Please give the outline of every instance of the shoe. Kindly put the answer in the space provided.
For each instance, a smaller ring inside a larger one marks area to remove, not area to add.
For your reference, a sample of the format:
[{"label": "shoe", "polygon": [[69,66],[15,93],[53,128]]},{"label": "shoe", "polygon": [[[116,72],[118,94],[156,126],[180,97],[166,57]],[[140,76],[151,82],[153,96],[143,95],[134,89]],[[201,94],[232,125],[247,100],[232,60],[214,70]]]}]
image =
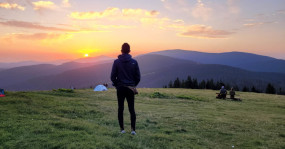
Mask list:
[{"label": "shoe", "polygon": [[125,130],[121,130],[120,133],[122,134],[126,133]]},{"label": "shoe", "polygon": [[136,135],[136,132],[135,131],[131,131],[131,135]]}]

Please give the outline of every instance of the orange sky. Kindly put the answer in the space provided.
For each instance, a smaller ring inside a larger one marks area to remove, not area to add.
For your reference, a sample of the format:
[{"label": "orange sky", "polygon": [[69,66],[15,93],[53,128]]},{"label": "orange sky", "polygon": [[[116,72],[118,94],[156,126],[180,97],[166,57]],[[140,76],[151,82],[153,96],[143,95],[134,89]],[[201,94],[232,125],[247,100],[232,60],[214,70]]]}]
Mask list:
[{"label": "orange sky", "polygon": [[270,1],[266,0],[252,1],[228,0],[219,0],[214,2],[209,0],[112,0],[101,1],[97,0],[92,1],[84,0],[28,0],[24,1],[12,0],[0,0],[0,46],[1,57],[0,62],[10,62],[31,60],[36,61],[50,61],[60,59],[74,59],[83,57],[87,54],[92,57],[94,56],[103,55],[115,57],[120,53],[120,47],[124,42],[128,42],[131,46],[131,54],[136,55],[154,51],[170,49],[181,49],[205,52],[221,52],[238,51],[247,52],[270,56],[285,59],[285,0],[279,0]]}]

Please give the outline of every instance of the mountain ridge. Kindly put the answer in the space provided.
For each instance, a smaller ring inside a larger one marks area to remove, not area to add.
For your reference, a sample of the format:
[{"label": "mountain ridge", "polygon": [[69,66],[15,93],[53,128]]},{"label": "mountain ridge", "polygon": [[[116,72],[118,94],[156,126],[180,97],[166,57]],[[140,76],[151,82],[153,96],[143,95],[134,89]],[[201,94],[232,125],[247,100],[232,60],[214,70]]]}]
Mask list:
[{"label": "mountain ridge", "polygon": [[168,56],[181,59],[191,60],[199,63],[208,64],[219,64],[231,66],[248,70],[252,71],[263,72],[272,72],[285,73],[285,60],[273,58],[268,56],[259,55],[250,53],[242,52],[235,52],[213,53],[209,53],[194,51],[190,51],[178,49],[174,49],[176,50],[167,50],[155,52],[152,52],[152,54],[156,54],[161,55]]},{"label": "mountain ridge", "polygon": [[[238,85],[239,87],[255,85],[257,89],[262,90],[266,87],[267,83],[271,83],[279,87],[285,88],[285,75],[278,73],[265,73],[255,72],[229,66],[216,64],[202,64],[187,60],[183,60],[175,58],[153,54],[143,55],[144,56],[135,57],[139,64],[141,70],[142,78],[138,87],[161,87],[168,84],[170,80],[174,80],[177,77],[184,79],[189,75],[200,80],[214,79],[218,81],[221,80],[225,82],[230,83],[233,85]],[[86,88],[93,87],[98,84],[107,83],[111,85],[110,77],[112,62],[109,63],[99,64],[77,69],[71,69],[58,74],[46,76],[40,76],[35,78],[29,79],[24,82],[7,86],[7,89],[22,90],[49,90],[55,88],[68,88],[72,86],[78,88]]]}]

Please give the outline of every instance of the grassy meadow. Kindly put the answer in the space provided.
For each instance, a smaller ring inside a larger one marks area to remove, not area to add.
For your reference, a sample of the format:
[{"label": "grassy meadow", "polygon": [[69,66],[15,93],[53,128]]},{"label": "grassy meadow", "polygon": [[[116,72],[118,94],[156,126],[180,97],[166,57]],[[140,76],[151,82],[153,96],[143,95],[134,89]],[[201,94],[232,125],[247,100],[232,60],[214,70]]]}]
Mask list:
[{"label": "grassy meadow", "polygon": [[124,148],[128,149],[137,148],[160,148],[164,149],[169,148],[205,148],[228,149],[232,148],[241,149],[248,148],[275,149],[285,148],[285,96],[251,93],[237,92],[239,98],[243,98],[242,102],[227,100],[215,99],[217,91],[209,90],[175,89],[151,89],[145,88],[139,89],[139,95],[136,96],[135,105],[137,116],[137,136],[130,135],[130,119],[126,101],[124,114],[126,134],[120,134],[117,119],[117,107],[116,92],[114,88],[104,92],[94,92],[90,89],[80,90],[75,90],[75,92],[65,92],[64,90],[50,91],[18,92],[8,92],[6,97],[0,99],[0,149],[15,148],[19,149],[30,148],[103,148],[115,149]]}]

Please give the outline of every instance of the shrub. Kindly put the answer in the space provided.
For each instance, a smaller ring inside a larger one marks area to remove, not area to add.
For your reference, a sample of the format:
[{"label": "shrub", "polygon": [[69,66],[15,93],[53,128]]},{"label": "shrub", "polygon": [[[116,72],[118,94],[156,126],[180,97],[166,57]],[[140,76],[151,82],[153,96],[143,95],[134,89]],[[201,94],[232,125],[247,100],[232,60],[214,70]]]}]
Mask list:
[{"label": "shrub", "polygon": [[167,98],[170,97],[166,95],[159,92],[155,92],[149,96],[151,97],[149,98]]},{"label": "shrub", "polygon": [[58,92],[72,93],[74,93],[74,90],[70,89],[58,88],[60,89],[55,90],[57,89],[53,89],[53,91]]}]

